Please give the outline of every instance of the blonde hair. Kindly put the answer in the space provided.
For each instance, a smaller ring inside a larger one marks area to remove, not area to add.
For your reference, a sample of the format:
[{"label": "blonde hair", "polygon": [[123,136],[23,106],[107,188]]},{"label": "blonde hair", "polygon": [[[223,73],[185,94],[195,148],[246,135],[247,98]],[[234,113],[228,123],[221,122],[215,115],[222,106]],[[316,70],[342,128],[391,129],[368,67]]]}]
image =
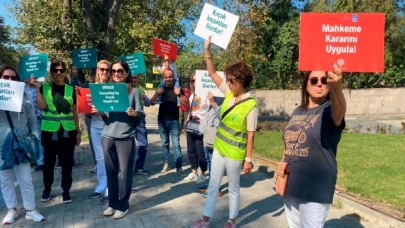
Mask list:
[{"label": "blonde hair", "polygon": [[[99,76],[98,72],[100,65],[104,64],[108,65],[108,68],[112,67],[111,66],[110,62],[106,60],[100,60],[97,64],[97,69],[96,73],[95,80],[96,83],[100,83],[101,81],[100,77]],[[109,73],[107,72],[106,72],[108,75],[110,77]]]}]

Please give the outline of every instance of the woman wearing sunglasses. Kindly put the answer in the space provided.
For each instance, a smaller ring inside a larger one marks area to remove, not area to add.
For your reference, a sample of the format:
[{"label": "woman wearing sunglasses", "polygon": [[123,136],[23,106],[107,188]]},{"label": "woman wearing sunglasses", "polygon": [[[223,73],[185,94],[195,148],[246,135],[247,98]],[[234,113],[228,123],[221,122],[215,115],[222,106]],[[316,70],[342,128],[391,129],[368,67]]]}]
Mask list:
[{"label": "woman wearing sunglasses", "polygon": [[42,124],[42,143],[44,151],[44,159],[43,176],[44,188],[41,200],[44,202],[51,199],[51,189],[54,179],[54,168],[57,154],[60,150],[60,161],[62,169],[62,180],[61,182],[63,203],[67,204],[72,202],[69,192],[72,184],[72,165],[75,147],[81,144],[81,134],[78,117],[76,102],[76,94],[74,88],[65,82],[66,74],[66,66],[64,62],[56,60],[51,63],[49,83],[44,83],[42,87],[37,86],[37,104],[39,109],[43,111]]},{"label": "woman wearing sunglasses", "polygon": [[103,134],[101,142],[104,153],[104,159],[106,167],[109,202],[109,207],[103,212],[104,216],[112,216],[116,219],[123,218],[128,212],[129,204],[129,200],[132,188],[132,176],[134,168],[135,144],[135,128],[137,121],[138,113],[142,112],[141,105],[141,99],[139,91],[132,86],[129,66],[125,61],[119,60],[111,64],[111,83],[126,83],[128,91],[128,98],[130,102],[130,107],[124,112],[106,112],[104,113],[98,112],[97,107],[93,106],[93,112],[104,120],[104,125]]},{"label": "woman wearing sunglasses", "polygon": [[[22,195],[23,203],[26,213],[25,218],[38,222],[46,220],[36,209],[34,186],[32,182],[31,169],[29,161],[25,162],[22,162],[10,169],[0,170],[0,179],[1,189],[8,212],[3,220],[3,224],[12,224],[18,216],[17,205],[17,197],[14,185],[14,176],[15,176],[20,187]],[[0,154],[5,155],[4,146],[11,145],[9,135],[12,130],[6,113],[8,113],[13,127],[15,129],[21,130],[25,132],[29,132],[33,135],[38,136],[39,133],[37,127],[35,110],[31,100],[28,96],[24,96],[23,99],[21,112],[15,112],[0,110]],[[0,79],[7,80],[19,81],[19,77],[15,69],[9,66],[2,66],[0,69]],[[4,160],[0,159],[0,166],[3,166]],[[9,153],[12,154],[11,149],[9,146]]]},{"label": "woman wearing sunglasses", "polygon": [[289,227],[323,227],[327,214],[332,203],[337,176],[337,166],[336,159],[337,147],[341,137],[341,133],[345,126],[344,116],[346,111],[346,102],[342,90],[342,72],[335,63],[333,66],[334,72],[314,71],[306,73],[304,79],[301,90],[302,94],[302,100],[301,104],[292,114],[289,122],[285,129],[283,138],[285,146],[283,161],[289,164],[290,173],[284,198],[284,206]]},{"label": "woman wearing sunglasses", "polygon": [[[90,131],[91,137],[90,139],[92,142],[95,153],[96,166],[96,170],[98,182],[98,184],[95,190],[89,197],[91,199],[95,199],[103,196],[103,201],[108,199],[107,177],[106,173],[106,169],[104,159],[104,155],[102,145],[101,146],[102,133],[104,126],[104,122],[100,116],[96,115],[92,115],[91,120]],[[95,83],[108,83],[110,80],[110,64],[107,60],[102,60],[98,62],[96,72]]]},{"label": "woman wearing sunglasses", "polygon": [[211,41],[210,36],[204,43],[205,57],[208,73],[219,89],[225,96],[223,103],[220,110],[221,121],[216,134],[212,159],[207,198],[204,211],[203,218],[198,220],[193,224],[192,228],[205,228],[210,226],[210,218],[213,218],[217,198],[225,170],[227,173],[229,185],[229,218],[223,227],[228,228],[234,228],[237,226],[235,221],[239,211],[240,195],[240,173],[242,166],[245,174],[251,172],[254,137],[257,125],[257,104],[250,91],[250,84],[253,79],[253,73],[251,68],[241,60],[226,67],[225,71],[226,77],[226,81],[221,78],[215,70],[210,49]]}]

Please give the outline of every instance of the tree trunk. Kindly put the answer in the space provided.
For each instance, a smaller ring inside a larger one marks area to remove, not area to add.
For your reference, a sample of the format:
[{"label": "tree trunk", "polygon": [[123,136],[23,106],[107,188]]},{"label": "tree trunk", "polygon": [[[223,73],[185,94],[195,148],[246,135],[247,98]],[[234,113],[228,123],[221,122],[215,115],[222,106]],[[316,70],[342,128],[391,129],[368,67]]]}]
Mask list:
[{"label": "tree trunk", "polygon": [[118,16],[122,2],[122,0],[115,0],[115,1],[112,7],[111,14],[110,12],[109,19],[107,28],[106,45],[105,43],[106,49],[106,53],[105,53],[109,58],[111,54],[111,48],[115,31],[115,26],[117,22]]},{"label": "tree trunk", "polygon": [[65,29],[68,24],[68,18],[71,11],[72,4],[72,0],[64,0],[63,3],[63,13],[61,18],[61,22],[63,27],[64,27]]},{"label": "tree trunk", "polygon": [[85,19],[86,17],[86,22],[88,30],[89,31],[91,36],[94,36],[95,32],[94,29],[94,25],[92,16],[90,6],[89,0],[83,0],[83,4]]}]

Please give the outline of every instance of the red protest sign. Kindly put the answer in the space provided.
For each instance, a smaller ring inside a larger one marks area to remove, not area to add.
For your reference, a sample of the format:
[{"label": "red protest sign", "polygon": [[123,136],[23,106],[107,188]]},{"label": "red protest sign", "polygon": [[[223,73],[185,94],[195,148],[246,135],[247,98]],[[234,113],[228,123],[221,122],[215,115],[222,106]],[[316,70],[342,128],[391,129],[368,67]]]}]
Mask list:
[{"label": "red protest sign", "polygon": [[345,72],[384,72],[384,37],[385,17],[385,13],[301,13],[300,18],[299,64],[299,70],[307,71],[316,70],[332,70],[332,63],[338,64]]},{"label": "red protest sign", "polygon": [[158,55],[159,56],[164,56],[164,54],[168,55],[169,59],[174,60],[178,59],[177,58],[177,52],[178,48],[177,44],[162,40],[154,38],[153,42],[153,46],[154,54]]},{"label": "red protest sign", "polygon": [[92,100],[90,90],[89,88],[78,88],[76,89],[77,95],[77,100],[78,112],[81,113],[92,113]]}]

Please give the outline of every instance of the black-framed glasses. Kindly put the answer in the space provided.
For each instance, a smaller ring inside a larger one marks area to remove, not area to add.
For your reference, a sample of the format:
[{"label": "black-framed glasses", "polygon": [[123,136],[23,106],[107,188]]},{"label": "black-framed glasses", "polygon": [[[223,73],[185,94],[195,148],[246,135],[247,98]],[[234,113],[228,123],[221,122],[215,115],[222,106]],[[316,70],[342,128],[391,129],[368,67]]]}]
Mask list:
[{"label": "black-framed glasses", "polygon": [[[311,85],[317,85],[319,80],[318,77],[313,77],[309,79]],[[327,79],[326,77],[322,77],[320,78],[321,84],[326,85],[327,85]]]},{"label": "black-framed glasses", "polygon": [[107,73],[111,70],[108,68],[97,68],[102,72],[107,72]]},{"label": "black-framed glasses", "polygon": [[236,79],[226,78],[226,82],[231,84],[235,84],[234,83]]},{"label": "black-framed glasses", "polygon": [[64,69],[57,69],[56,68],[52,69],[52,72],[55,73],[65,73],[66,70]]},{"label": "black-framed glasses", "polygon": [[124,69],[117,69],[119,70],[112,69],[111,72],[112,74],[116,74],[121,75],[124,73]]},{"label": "black-framed glasses", "polygon": [[1,77],[2,79],[9,80],[17,81],[17,76],[13,76],[5,75]]}]

